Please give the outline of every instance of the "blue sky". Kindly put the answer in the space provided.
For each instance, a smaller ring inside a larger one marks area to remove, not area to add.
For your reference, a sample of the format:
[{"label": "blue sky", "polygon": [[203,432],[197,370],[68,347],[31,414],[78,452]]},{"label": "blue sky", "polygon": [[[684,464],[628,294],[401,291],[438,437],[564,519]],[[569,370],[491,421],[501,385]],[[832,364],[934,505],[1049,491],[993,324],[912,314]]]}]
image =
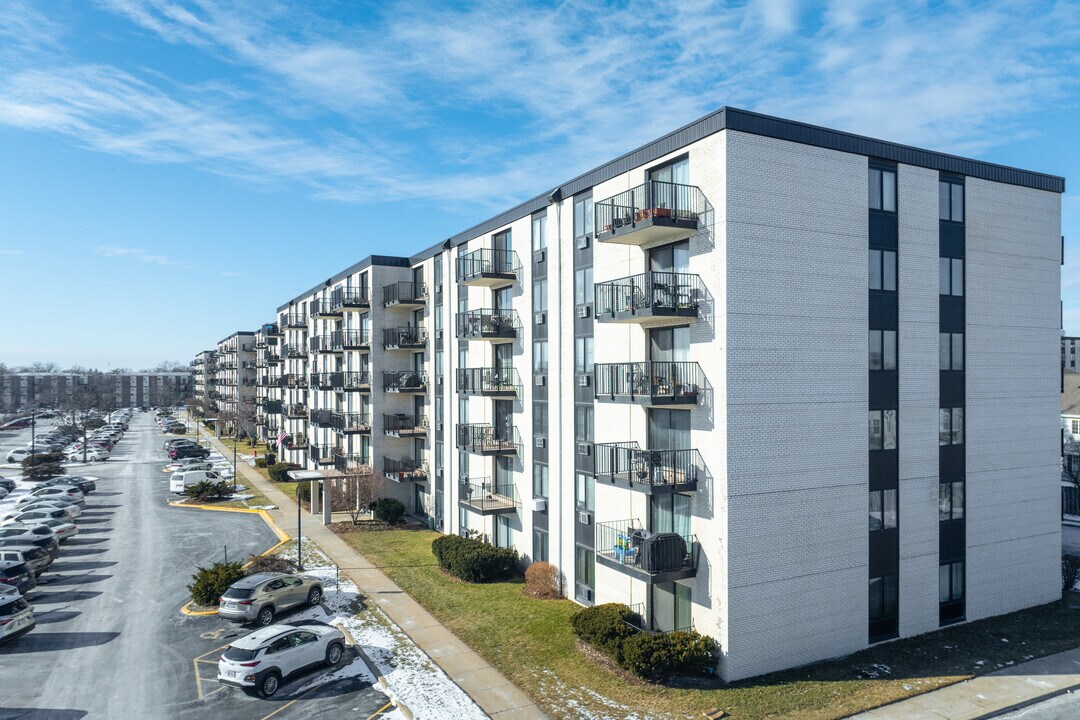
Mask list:
[{"label": "blue sky", "polygon": [[41,361],[141,368],[166,360],[186,360],[234,330],[269,321],[276,306],[370,253],[412,253],[725,104],[1067,177],[1062,219],[1070,264],[1063,272],[1066,330],[1080,335],[1080,132],[1080,2],[798,2],[794,0],[588,3],[302,2],[191,0],[3,0],[0,9],[0,290],[6,310],[0,323],[0,360],[10,365]]}]

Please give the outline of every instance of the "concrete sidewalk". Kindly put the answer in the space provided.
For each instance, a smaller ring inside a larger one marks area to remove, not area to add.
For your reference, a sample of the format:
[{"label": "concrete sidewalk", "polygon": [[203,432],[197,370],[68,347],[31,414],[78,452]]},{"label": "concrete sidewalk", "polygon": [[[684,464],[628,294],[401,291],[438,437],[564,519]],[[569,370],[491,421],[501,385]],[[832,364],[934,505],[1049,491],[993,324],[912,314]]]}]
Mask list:
[{"label": "concrete sidewalk", "polygon": [[976,720],[994,717],[1019,708],[1039,702],[1080,686],[1080,648],[1023,663],[853,716],[850,720]]},{"label": "concrete sidewalk", "polygon": [[[321,518],[303,513],[303,536],[313,541],[370,600],[378,604],[384,613],[395,623],[472,698],[483,711],[496,720],[530,720],[548,718],[546,714],[522,692],[447,629],[376,567],[321,523]],[[293,538],[297,536],[296,500],[284,494],[246,463],[237,463],[238,474],[246,482],[259,489],[279,509],[268,511],[276,524]],[[232,455],[215,437],[208,436],[210,442],[224,455]]]}]

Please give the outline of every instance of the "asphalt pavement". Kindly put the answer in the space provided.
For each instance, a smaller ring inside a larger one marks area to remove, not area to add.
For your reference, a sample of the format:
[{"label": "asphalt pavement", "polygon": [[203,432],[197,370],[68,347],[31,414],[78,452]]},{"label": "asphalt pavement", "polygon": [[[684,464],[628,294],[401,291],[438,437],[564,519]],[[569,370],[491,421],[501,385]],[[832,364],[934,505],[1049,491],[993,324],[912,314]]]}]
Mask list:
[{"label": "asphalt pavement", "polygon": [[994,716],[1000,720],[1075,720],[1080,717],[1080,692],[1072,692],[1063,694],[1046,701],[1025,708],[1001,715]]},{"label": "asphalt pavement", "polygon": [[[357,680],[326,688],[308,687],[306,700],[281,713],[291,700],[287,685],[271,704],[234,691],[210,693],[199,685],[197,657],[249,631],[222,623],[215,617],[188,617],[179,612],[188,597],[186,586],[197,567],[227,558],[238,560],[271,547],[278,539],[258,515],[168,507],[168,478],[160,470],[165,461],[161,446],[163,438],[149,414],[137,413],[110,461],[68,471],[98,477],[98,491],[88,496],[86,512],[78,519],[79,535],[63,544],[58,558],[40,579],[38,588],[29,594],[38,625],[34,631],[0,647],[0,720],[49,720],[153,718],[184,720],[205,717],[207,710],[233,718],[257,720],[270,713],[282,720],[306,715],[309,704],[323,695],[347,695],[365,719],[384,705],[386,697]],[[21,444],[30,438],[0,436],[0,448]],[[297,689],[308,679],[302,678],[291,683]],[[205,684],[217,688],[211,676]]]}]

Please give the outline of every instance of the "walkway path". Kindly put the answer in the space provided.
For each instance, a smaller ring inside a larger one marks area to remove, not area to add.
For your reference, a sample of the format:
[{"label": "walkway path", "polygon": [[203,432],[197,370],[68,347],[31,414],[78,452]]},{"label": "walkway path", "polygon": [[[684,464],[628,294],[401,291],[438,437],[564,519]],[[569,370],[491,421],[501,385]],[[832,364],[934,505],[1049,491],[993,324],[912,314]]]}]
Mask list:
[{"label": "walkway path", "polygon": [[[499,672],[455,636],[375,566],[322,524],[320,518],[304,515],[303,536],[312,540],[358,587],[371,600],[394,622],[478,704],[482,710],[496,720],[530,720],[547,718],[546,714]],[[269,511],[275,523],[293,538],[297,536],[296,500],[284,494],[246,463],[238,463],[238,473],[245,481],[258,488],[278,509]],[[216,438],[210,436],[209,441],[224,455],[232,455]]]}]

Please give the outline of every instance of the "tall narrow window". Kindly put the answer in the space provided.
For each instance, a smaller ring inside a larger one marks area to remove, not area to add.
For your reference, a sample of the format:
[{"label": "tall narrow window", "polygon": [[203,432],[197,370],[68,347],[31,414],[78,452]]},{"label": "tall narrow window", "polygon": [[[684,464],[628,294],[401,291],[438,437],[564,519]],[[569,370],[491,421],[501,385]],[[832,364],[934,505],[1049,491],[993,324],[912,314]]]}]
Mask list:
[{"label": "tall narrow window", "polygon": [[869,171],[869,209],[896,212],[896,171],[871,167]]},{"label": "tall narrow window", "polygon": [[534,252],[545,249],[547,245],[546,240],[546,230],[547,218],[546,213],[532,216],[532,244]]},{"label": "tall narrow window", "polygon": [[939,522],[961,519],[964,517],[965,502],[964,495],[964,481],[939,484]]},{"label": "tall narrow window", "polygon": [[897,410],[869,411],[869,446],[871,450],[892,450],[897,448]]},{"label": "tall narrow window", "polygon": [[944,603],[960,601],[964,599],[964,561],[939,565],[939,602]]},{"label": "tall narrow window", "polygon": [[545,498],[549,497],[549,469],[547,465],[539,463],[534,463],[533,480],[533,496],[539,498]]},{"label": "tall narrow window", "polygon": [[939,333],[939,369],[944,371],[951,370],[964,370],[964,335],[960,333]]},{"label": "tall narrow window", "polygon": [[869,266],[868,270],[869,280],[869,289],[896,292],[896,253],[891,251],[869,250]]},{"label": "tall narrow window", "polygon": [[532,560],[535,562],[547,562],[549,557],[548,544],[548,531],[537,528],[533,529],[533,553]]},{"label": "tall narrow window", "polygon": [[869,531],[876,531],[897,528],[898,515],[897,508],[897,489],[869,491]]},{"label": "tall narrow window", "polygon": [[869,579],[869,620],[874,621],[893,617],[897,615],[898,598],[898,579],[896,574]]},{"label": "tall narrow window", "polygon": [[892,330],[872,330],[868,332],[869,344],[869,370],[896,370],[897,364],[896,331]]},{"label": "tall narrow window", "polygon": [[964,443],[964,413],[963,408],[939,408],[939,446],[958,445]]},{"label": "tall narrow window", "polygon": [[952,258],[940,257],[939,262],[939,293],[943,295],[964,296],[964,260],[959,258]]},{"label": "tall narrow window", "polygon": [[964,187],[962,183],[942,179],[939,183],[939,219],[954,222],[964,222]]}]

